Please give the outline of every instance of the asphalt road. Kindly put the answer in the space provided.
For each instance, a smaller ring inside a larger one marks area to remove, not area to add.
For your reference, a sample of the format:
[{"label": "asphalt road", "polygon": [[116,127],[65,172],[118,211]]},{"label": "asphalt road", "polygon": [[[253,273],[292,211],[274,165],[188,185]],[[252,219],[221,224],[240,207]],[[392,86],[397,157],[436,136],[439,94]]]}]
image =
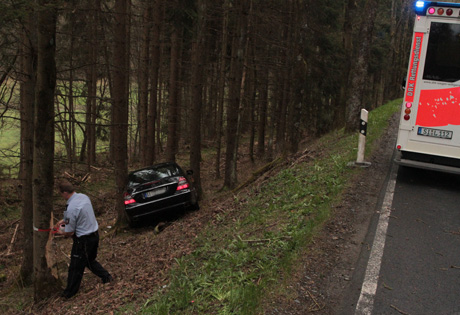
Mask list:
[{"label": "asphalt road", "polygon": [[385,188],[365,240],[368,250],[364,247],[353,277],[353,281],[346,305],[343,309],[343,314],[460,314],[460,176],[393,165]]}]

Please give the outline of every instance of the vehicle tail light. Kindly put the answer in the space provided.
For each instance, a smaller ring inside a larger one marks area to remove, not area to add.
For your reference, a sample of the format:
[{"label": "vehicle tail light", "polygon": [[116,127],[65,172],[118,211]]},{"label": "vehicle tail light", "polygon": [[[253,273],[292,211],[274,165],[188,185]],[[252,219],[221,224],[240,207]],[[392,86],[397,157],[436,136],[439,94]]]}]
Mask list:
[{"label": "vehicle tail light", "polygon": [[404,112],[405,112],[404,118],[407,122],[410,118],[412,103],[408,102],[405,105],[406,108]]},{"label": "vehicle tail light", "polygon": [[[446,9],[441,7],[429,7],[427,11],[428,14],[431,15],[443,16],[444,14],[448,16],[452,16],[454,12],[454,10],[450,8]],[[416,2],[421,4],[418,7],[416,4],[416,10],[419,10],[416,12],[423,12],[424,4],[420,1]]]},{"label": "vehicle tail light", "polygon": [[126,205],[131,204],[136,202],[134,198],[132,198],[132,196],[130,194],[126,193],[124,195],[124,204]]},{"label": "vehicle tail light", "polygon": [[189,188],[189,184],[186,178],[184,177],[180,177],[179,180],[178,185],[176,190],[178,191],[181,190]]}]

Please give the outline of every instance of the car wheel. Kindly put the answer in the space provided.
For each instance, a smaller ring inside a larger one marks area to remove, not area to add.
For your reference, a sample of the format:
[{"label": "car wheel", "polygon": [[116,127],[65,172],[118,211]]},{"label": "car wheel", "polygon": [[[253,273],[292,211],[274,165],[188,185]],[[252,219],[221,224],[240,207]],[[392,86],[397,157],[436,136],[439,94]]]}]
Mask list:
[{"label": "car wheel", "polygon": [[195,211],[199,210],[200,208],[199,204],[197,201],[196,203],[191,205],[190,210]]},{"label": "car wheel", "polygon": [[127,219],[129,227],[132,228],[136,228],[139,224],[137,223],[139,222],[132,219],[134,218],[132,218],[128,215],[127,214]]}]

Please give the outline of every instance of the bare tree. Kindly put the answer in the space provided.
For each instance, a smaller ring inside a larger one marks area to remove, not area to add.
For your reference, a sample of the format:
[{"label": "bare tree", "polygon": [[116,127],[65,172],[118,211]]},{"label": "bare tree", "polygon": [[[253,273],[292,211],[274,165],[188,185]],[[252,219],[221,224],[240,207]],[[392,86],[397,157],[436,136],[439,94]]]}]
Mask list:
[{"label": "bare tree", "polygon": [[168,135],[165,155],[167,161],[175,161],[176,159],[177,148],[179,139],[179,111],[180,105],[178,97],[179,97],[179,87],[178,76],[179,70],[180,48],[181,35],[182,31],[181,27],[177,25],[172,25],[171,44],[170,68],[169,91],[168,123]]},{"label": "bare tree", "polygon": [[217,134],[216,143],[216,166],[215,168],[216,178],[221,178],[220,170],[221,162],[220,164],[221,155],[223,128],[224,106],[225,93],[226,65],[227,52],[228,38],[229,9],[229,0],[224,0],[223,8],[222,27],[222,34],[220,54],[219,75],[218,86],[218,102],[216,128],[216,136]]},{"label": "bare tree", "polygon": [[128,60],[128,50],[129,44],[127,39],[128,13],[128,0],[115,0],[114,16],[115,20],[113,69],[113,106],[112,110],[113,116],[113,124],[112,128],[113,138],[113,147],[116,188],[115,208],[118,214],[117,221],[117,226],[122,226],[126,224],[126,218],[123,201],[123,193],[127,180],[128,167],[127,162],[128,158],[127,153],[128,125],[128,72],[127,68]]},{"label": "bare tree", "polygon": [[88,43],[88,57],[89,65],[86,70],[87,100],[85,138],[87,142],[87,156],[88,170],[90,166],[96,163],[96,127],[97,105],[97,92],[98,70],[98,52],[99,50],[98,29],[100,6],[100,0],[88,0],[87,5],[89,9],[87,32],[89,38]]},{"label": "bare tree", "polygon": [[375,18],[378,8],[379,0],[368,0],[364,9],[366,13],[366,17],[362,19],[360,30],[361,41],[358,53],[352,66],[350,81],[350,88],[347,105],[346,127],[344,131],[349,132],[356,131],[359,127],[359,115],[362,105],[363,91],[367,76],[368,64]]},{"label": "bare tree", "polygon": [[192,89],[191,106],[192,108],[190,130],[191,139],[190,164],[194,172],[194,178],[199,197],[202,193],[200,168],[201,156],[201,121],[203,102],[203,52],[205,45],[206,16],[207,0],[199,0],[197,4],[197,10],[194,37],[192,44],[192,49],[191,64],[192,71],[191,75]]},{"label": "bare tree", "polygon": [[147,143],[146,141],[147,159],[146,164],[153,164],[156,157],[156,140],[155,133],[158,114],[157,116],[158,108],[158,97],[159,91],[158,87],[159,83],[160,63],[161,54],[160,47],[160,43],[161,27],[163,14],[163,5],[162,0],[155,0],[153,8],[153,21],[151,46],[151,59],[150,84],[150,96],[147,121],[148,122],[147,129]]},{"label": "bare tree", "polygon": [[267,119],[268,97],[268,88],[269,72],[267,67],[262,66],[260,72],[260,82],[258,90],[259,90],[258,107],[259,114],[258,125],[258,140],[257,145],[256,154],[258,158],[263,158],[265,151],[265,143],[266,127]]},{"label": "bare tree", "polygon": [[247,23],[246,16],[248,9],[246,1],[235,1],[236,15],[234,18],[238,21],[233,31],[231,60],[229,78],[229,101],[227,107],[227,111],[226,160],[225,169],[224,186],[231,189],[235,187],[237,183],[237,165],[238,143],[237,138],[239,137],[238,130],[238,121],[241,98],[241,86],[243,71],[243,65],[245,53],[246,39],[247,34],[246,31]]},{"label": "bare tree", "polygon": [[57,290],[57,281],[52,275],[46,258],[46,246],[49,239],[49,234],[36,229],[45,229],[50,226],[51,214],[53,207],[54,165],[54,96],[56,84],[56,65],[55,61],[56,45],[56,32],[57,10],[54,5],[54,1],[40,0],[38,10],[38,21],[37,25],[38,33],[37,78],[36,94],[34,136],[33,195],[33,213],[35,234],[33,247],[34,257],[34,296],[36,301],[49,297],[50,293]]},{"label": "bare tree", "polygon": [[143,165],[148,165],[148,158],[150,146],[146,145],[155,139],[153,138],[148,138],[148,115],[149,99],[148,101],[149,93],[149,75],[150,39],[150,35],[152,15],[152,8],[149,2],[144,10],[142,27],[143,27],[142,33],[141,52],[139,67],[139,109],[138,111],[139,115],[138,119],[139,123],[139,140],[141,145],[139,146],[140,160]]},{"label": "bare tree", "polygon": [[20,277],[23,284],[27,285],[32,284],[33,276],[33,191],[32,187],[33,177],[34,121],[34,110],[36,75],[37,67],[36,63],[37,59],[37,38],[35,20],[32,12],[28,11],[23,24],[21,54],[22,58],[21,67],[23,75],[20,89],[21,115],[21,152],[20,175],[22,190],[22,223],[24,236],[23,257],[20,273]]}]

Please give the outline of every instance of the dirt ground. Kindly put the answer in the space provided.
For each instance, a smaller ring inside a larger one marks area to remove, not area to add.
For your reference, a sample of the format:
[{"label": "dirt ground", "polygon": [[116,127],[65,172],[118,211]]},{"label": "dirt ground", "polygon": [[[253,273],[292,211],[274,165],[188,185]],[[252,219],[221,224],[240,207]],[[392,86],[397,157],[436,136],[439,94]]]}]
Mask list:
[{"label": "dirt ground", "polygon": [[[103,286],[96,277],[86,271],[79,294],[67,301],[59,297],[60,289],[56,291],[56,295],[38,305],[32,305],[26,302],[31,299],[32,290],[25,290],[20,294],[9,294],[16,281],[17,267],[21,262],[22,234],[18,221],[7,221],[0,218],[0,312],[12,314],[49,314],[53,313],[80,314],[109,314],[127,304],[137,301],[140,308],[152,293],[167,284],[167,272],[176,259],[193,252],[195,235],[205,225],[214,221],[215,217],[229,206],[224,195],[213,196],[212,192],[223,183],[218,180],[203,180],[207,200],[201,203],[201,210],[174,217],[164,217],[143,227],[114,236],[113,229],[116,216],[112,203],[114,197],[100,190],[90,194],[100,225],[101,240],[98,259],[114,276],[115,282]],[[369,160],[372,164],[353,180],[351,187],[345,194],[343,202],[335,208],[333,217],[325,226],[320,236],[316,238],[292,282],[287,284],[287,296],[271,302],[266,308],[265,314],[335,314],[340,306],[342,297],[350,282],[354,264],[363,246],[362,242],[367,231],[370,219],[374,212],[378,197],[389,168],[397,125],[396,116],[386,134],[382,139],[379,148]],[[72,240],[56,236],[52,242],[52,254],[56,262],[55,269],[60,279],[65,280]],[[214,166],[202,167],[203,178],[212,179],[214,175]],[[97,180],[108,174],[101,169],[89,180]],[[69,174],[77,184],[83,179],[85,174]],[[65,201],[57,201],[55,211],[58,220],[60,205]],[[1,191],[17,199],[17,191]],[[258,165],[248,165],[239,168],[257,169]],[[137,309],[129,309],[132,314]],[[248,171],[240,173],[252,174]]]}]

